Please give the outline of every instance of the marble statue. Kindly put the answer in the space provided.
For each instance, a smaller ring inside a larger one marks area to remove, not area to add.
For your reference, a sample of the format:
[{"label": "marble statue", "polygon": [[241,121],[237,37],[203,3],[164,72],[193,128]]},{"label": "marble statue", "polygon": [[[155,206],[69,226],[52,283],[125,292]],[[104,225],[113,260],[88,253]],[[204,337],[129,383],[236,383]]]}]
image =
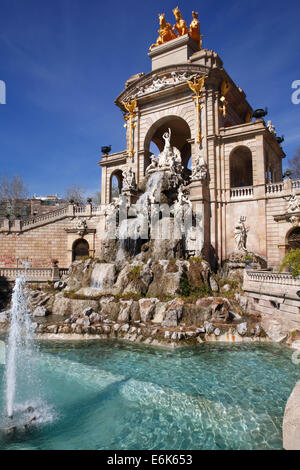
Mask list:
[{"label": "marble statue", "polygon": [[123,184],[122,191],[127,191],[136,190],[136,185],[135,174],[130,166],[122,172],[123,178]]},{"label": "marble statue", "polygon": [[151,161],[151,164],[147,167],[146,172],[147,173],[152,170],[156,169],[158,166],[158,157],[157,159],[153,153],[150,157]]},{"label": "marble statue", "polygon": [[288,205],[287,212],[293,212],[300,211],[300,204],[298,199],[295,193],[292,193],[288,201]]},{"label": "marble statue", "polygon": [[187,190],[184,189],[183,185],[181,185],[178,191],[178,200],[177,198],[179,205],[181,205],[182,206],[186,204],[190,207],[192,207],[192,203],[191,202],[187,196]]},{"label": "marble statue", "polygon": [[271,120],[269,120],[267,124],[267,129],[268,127],[269,132],[275,136],[277,135],[276,132],[275,126],[273,125]]},{"label": "marble statue", "polygon": [[202,181],[206,179],[207,177],[207,171],[208,173],[207,165],[203,157],[199,156],[195,158],[195,165],[193,169],[192,170],[191,180],[194,181]]},{"label": "marble statue", "polygon": [[236,246],[237,251],[247,251],[246,245],[247,243],[247,234],[249,230],[245,226],[246,217],[242,216],[241,216],[238,222],[236,223],[234,231],[234,235]]}]

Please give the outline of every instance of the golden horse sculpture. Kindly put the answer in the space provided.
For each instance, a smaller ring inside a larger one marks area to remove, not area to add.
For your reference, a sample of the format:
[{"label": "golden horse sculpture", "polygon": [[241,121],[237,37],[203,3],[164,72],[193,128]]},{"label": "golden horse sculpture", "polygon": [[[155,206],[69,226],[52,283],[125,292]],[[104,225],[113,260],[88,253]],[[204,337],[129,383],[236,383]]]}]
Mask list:
[{"label": "golden horse sculpture", "polygon": [[158,46],[167,42],[177,37],[171,26],[171,24],[166,22],[165,15],[164,13],[158,15],[159,17],[160,29],[158,30],[159,36],[157,39],[156,43],[150,46],[150,51],[154,47]]},{"label": "golden horse sculpture", "polygon": [[180,11],[178,7],[178,5],[173,11],[173,13],[177,22],[176,25],[173,26],[173,30],[175,33],[175,29],[177,30],[178,34],[178,36],[182,36],[186,34],[188,34],[189,31]]},{"label": "golden horse sculpture", "polygon": [[192,11],[193,19],[190,25],[189,34],[189,35],[199,46],[201,50],[202,48],[202,37],[203,37],[200,33],[200,23],[198,19],[198,12],[193,12]]}]

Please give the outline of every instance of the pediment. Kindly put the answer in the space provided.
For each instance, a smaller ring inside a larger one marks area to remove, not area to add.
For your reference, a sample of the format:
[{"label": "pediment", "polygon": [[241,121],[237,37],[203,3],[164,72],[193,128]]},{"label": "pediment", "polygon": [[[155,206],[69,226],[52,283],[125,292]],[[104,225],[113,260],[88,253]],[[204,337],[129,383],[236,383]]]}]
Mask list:
[{"label": "pediment", "polygon": [[123,110],[122,102],[136,98],[139,100],[156,94],[164,90],[174,90],[174,88],[183,84],[193,76],[207,74],[209,70],[204,66],[185,64],[180,65],[171,66],[158,69],[141,76],[137,75],[137,79],[130,84],[115,100],[115,104]]}]

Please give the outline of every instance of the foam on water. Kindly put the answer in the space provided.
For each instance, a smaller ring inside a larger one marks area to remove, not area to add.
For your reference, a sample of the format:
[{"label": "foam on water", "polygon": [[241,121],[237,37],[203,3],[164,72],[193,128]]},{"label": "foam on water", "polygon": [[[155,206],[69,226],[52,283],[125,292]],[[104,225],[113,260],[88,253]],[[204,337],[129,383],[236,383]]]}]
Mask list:
[{"label": "foam on water", "polygon": [[34,425],[52,421],[52,415],[50,408],[41,398],[41,388],[37,368],[37,364],[39,360],[39,349],[34,340],[34,325],[32,324],[27,305],[25,293],[25,276],[21,276],[16,279],[11,302],[10,323],[8,338],[5,368],[5,410],[3,419],[6,426],[12,425],[21,430],[27,422],[32,422]]},{"label": "foam on water", "polygon": [[115,274],[115,265],[112,263],[98,263],[94,266],[91,278],[91,288],[99,291],[99,292],[107,290],[112,288],[114,284]]},{"label": "foam on water", "polygon": [[28,382],[32,376],[31,364],[34,359],[34,352],[33,337],[34,333],[30,317],[28,311],[26,298],[24,293],[25,277],[23,276],[16,279],[12,297],[11,318],[8,338],[8,342],[6,366],[6,407],[8,416],[12,418],[14,411],[17,388],[21,384],[24,374],[28,375]]}]

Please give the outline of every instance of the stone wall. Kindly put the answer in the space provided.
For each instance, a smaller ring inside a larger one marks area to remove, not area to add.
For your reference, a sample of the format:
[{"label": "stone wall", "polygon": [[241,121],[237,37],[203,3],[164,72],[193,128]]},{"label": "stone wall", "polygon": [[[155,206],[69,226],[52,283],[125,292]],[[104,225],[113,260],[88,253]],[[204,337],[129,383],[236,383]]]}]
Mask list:
[{"label": "stone wall", "polygon": [[297,294],[300,289],[300,278],[293,279],[289,273],[278,274],[273,272],[251,271],[245,270],[243,286],[244,294],[248,299],[248,311],[252,313],[258,313],[262,319],[261,323],[263,328],[271,339],[278,342],[286,340],[289,333],[300,328],[300,299]]},{"label": "stone wall", "polygon": [[[51,221],[43,225],[31,228],[25,231],[21,231],[14,233],[4,232],[0,232],[0,267],[13,267],[20,266],[22,260],[28,260],[33,268],[51,267],[53,259],[58,260],[59,267],[68,267],[72,261],[72,247],[74,242],[81,238],[76,228],[78,223],[78,217],[63,217],[62,219]],[[103,230],[103,221],[101,216],[93,216],[87,221],[88,225],[88,232],[82,237],[89,243],[90,253],[91,256],[98,256],[100,251],[101,241],[101,234]]]}]

